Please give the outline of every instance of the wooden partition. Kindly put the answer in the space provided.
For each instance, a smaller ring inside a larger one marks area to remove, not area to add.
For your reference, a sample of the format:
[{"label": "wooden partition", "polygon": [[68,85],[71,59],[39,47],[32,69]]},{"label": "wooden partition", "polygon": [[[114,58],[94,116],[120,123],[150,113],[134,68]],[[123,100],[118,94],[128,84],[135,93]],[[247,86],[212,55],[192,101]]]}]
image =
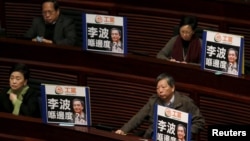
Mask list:
[{"label": "wooden partition", "polygon": [[[250,85],[249,77],[245,76],[239,77],[234,77],[223,75],[216,75],[211,72],[201,70],[199,66],[193,65],[189,65],[167,62],[152,57],[138,56],[131,54],[126,55],[106,54],[82,51],[80,48],[65,47],[6,38],[0,38],[0,76],[2,81],[0,81],[0,88],[8,86],[8,70],[13,63],[20,62],[28,64],[31,69],[31,78],[36,79],[60,82],[64,84],[70,84],[90,87],[90,91],[92,122],[94,126],[100,124],[116,128],[119,128],[133,116],[146,102],[151,95],[155,93],[155,79],[161,72],[168,72],[177,80],[176,89],[186,93],[195,100],[206,120],[207,126],[215,124],[250,124],[250,97],[247,89]],[[207,141],[207,130],[201,133],[200,140]],[[148,123],[144,123],[138,130],[146,129]]]},{"label": "wooden partition", "polygon": [[42,123],[40,119],[38,119],[22,116],[15,116],[11,114],[7,113],[0,113],[0,121],[1,125],[5,128],[0,128],[0,140],[3,141],[60,141],[71,141],[69,140],[80,141],[84,140],[93,141],[137,141],[141,138],[134,136],[126,136],[118,135],[113,132],[110,132],[97,129],[94,127],[75,126],[71,127],[64,126],[60,126],[56,124],[46,124]]}]

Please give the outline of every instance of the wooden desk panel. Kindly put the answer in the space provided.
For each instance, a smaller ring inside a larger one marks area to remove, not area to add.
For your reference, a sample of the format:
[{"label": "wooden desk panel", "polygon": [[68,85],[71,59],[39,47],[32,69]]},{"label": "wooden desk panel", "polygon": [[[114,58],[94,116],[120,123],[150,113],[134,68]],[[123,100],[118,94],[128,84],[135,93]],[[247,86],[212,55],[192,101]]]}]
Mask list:
[{"label": "wooden desk panel", "polygon": [[151,57],[147,57],[132,55],[122,56],[124,55],[112,55],[82,51],[81,49],[78,49],[67,46],[60,46],[43,44],[13,39],[4,38],[0,38],[0,46],[1,44],[0,53],[0,61],[7,62],[15,62],[21,60],[38,67],[50,67],[54,68],[60,72],[67,72],[67,70],[74,70],[89,71],[89,69],[93,69],[91,71],[95,72],[100,70],[109,75],[113,75],[126,74],[133,75],[139,77],[154,79],[157,75],[163,72],[167,72],[174,76],[177,82],[183,83],[194,84],[205,86],[210,88],[217,89],[234,93],[237,95],[244,95],[248,97],[249,93],[247,89],[250,85],[250,77],[248,76],[237,77],[222,75],[216,75],[212,72],[201,70],[199,66],[193,65],[188,65],[169,62]]},{"label": "wooden desk panel", "polygon": [[[156,54],[166,43],[173,35],[174,26],[178,25],[182,15],[193,15],[197,17],[199,21],[199,27],[204,29],[240,35],[245,36],[245,58],[250,61],[250,36],[248,28],[250,24],[249,19],[249,5],[245,5],[233,3],[203,0],[191,0],[187,1],[179,0],[170,1],[166,4],[165,0],[155,0],[154,3],[146,0],[128,1],[130,0],[107,0],[103,1],[99,0],[86,0],[82,1],[76,0],[59,0],[61,10],[74,10],[74,11],[98,14],[107,14],[127,17],[128,21],[127,28],[129,52],[143,52],[155,58]],[[0,3],[1,6],[0,11],[0,19],[2,27],[5,28],[6,36],[9,37],[22,36],[31,24],[34,17],[40,15],[40,1],[36,1],[24,0],[1,0]]]},{"label": "wooden desk panel", "polygon": [[39,119],[21,116],[15,116],[11,114],[5,113],[0,113],[0,123],[2,128],[0,128],[0,139],[9,140],[19,140],[26,141],[30,140],[35,141],[68,141],[72,140],[77,141],[87,140],[88,141],[137,141],[141,138],[138,137],[132,136],[126,136],[118,135],[113,132],[103,131],[104,130],[99,130],[93,127],[76,126],[70,127],[64,127],[56,125],[50,124],[45,124]]},{"label": "wooden desk panel", "polygon": [[[200,106],[201,111],[205,117],[207,125],[233,123],[246,124],[250,122],[250,103],[249,105],[250,98],[246,88],[250,86],[250,82],[248,76],[243,76],[239,78],[235,77],[221,75],[217,76],[212,73],[200,69],[199,66],[181,64],[168,62],[150,57],[137,56],[129,54],[125,56],[121,55],[111,55],[84,51],[75,48],[44,44],[37,43],[12,39],[0,38],[0,77],[6,81],[0,81],[0,89],[3,85],[8,86],[7,72],[10,65],[16,62],[22,62],[28,64],[32,71],[31,78],[47,79],[75,85],[85,85],[90,86],[91,98],[92,122],[94,125],[101,124],[117,128],[121,127],[127,121],[145,104],[149,96],[155,93],[155,77],[160,73],[166,71],[173,75],[177,82],[176,89],[180,91],[187,92],[190,97],[193,98],[197,105]],[[207,131],[201,133],[200,141],[206,141],[207,137]],[[145,129],[147,124],[138,129]]]}]

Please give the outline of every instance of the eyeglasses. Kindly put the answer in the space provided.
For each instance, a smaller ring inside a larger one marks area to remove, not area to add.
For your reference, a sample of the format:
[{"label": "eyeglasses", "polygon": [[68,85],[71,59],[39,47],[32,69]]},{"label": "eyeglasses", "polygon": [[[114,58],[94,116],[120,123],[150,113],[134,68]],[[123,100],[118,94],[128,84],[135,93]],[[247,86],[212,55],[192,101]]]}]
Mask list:
[{"label": "eyeglasses", "polygon": [[50,15],[54,14],[55,11],[54,10],[52,11],[44,11],[43,10],[42,15]]},{"label": "eyeglasses", "polygon": [[191,31],[180,31],[181,34],[192,35],[194,33]]}]

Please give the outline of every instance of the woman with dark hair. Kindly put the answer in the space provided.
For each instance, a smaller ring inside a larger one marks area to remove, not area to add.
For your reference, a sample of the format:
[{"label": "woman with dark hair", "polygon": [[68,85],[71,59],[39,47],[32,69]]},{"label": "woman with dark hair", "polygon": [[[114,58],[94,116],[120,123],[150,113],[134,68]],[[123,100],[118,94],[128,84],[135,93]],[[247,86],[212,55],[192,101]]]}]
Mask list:
[{"label": "woman with dark hair", "polygon": [[202,49],[201,47],[202,43],[201,39],[197,36],[196,37],[195,31],[197,27],[198,23],[196,17],[192,16],[185,16],[181,19],[179,27],[179,34],[171,38],[167,43],[164,48],[162,48],[158,53],[156,58],[168,60],[173,62],[188,63],[192,63],[199,64],[201,59],[201,53]]},{"label": "woman with dark hair", "polygon": [[34,117],[41,117],[40,112],[41,114],[40,110],[39,101],[40,93],[28,86],[28,82],[30,75],[30,71],[28,67],[24,64],[18,63],[13,66],[10,70],[9,75],[9,88],[2,90],[0,94],[0,112],[12,113],[14,115],[20,115]]}]

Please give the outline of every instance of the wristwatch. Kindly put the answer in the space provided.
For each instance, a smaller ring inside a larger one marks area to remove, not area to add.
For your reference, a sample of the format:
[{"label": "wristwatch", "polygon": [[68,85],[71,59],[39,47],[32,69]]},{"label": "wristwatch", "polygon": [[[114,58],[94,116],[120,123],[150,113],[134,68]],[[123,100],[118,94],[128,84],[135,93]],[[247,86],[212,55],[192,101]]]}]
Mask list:
[{"label": "wristwatch", "polygon": [[36,37],[37,42],[42,42],[42,40],[43,38],[39,36]]}]

